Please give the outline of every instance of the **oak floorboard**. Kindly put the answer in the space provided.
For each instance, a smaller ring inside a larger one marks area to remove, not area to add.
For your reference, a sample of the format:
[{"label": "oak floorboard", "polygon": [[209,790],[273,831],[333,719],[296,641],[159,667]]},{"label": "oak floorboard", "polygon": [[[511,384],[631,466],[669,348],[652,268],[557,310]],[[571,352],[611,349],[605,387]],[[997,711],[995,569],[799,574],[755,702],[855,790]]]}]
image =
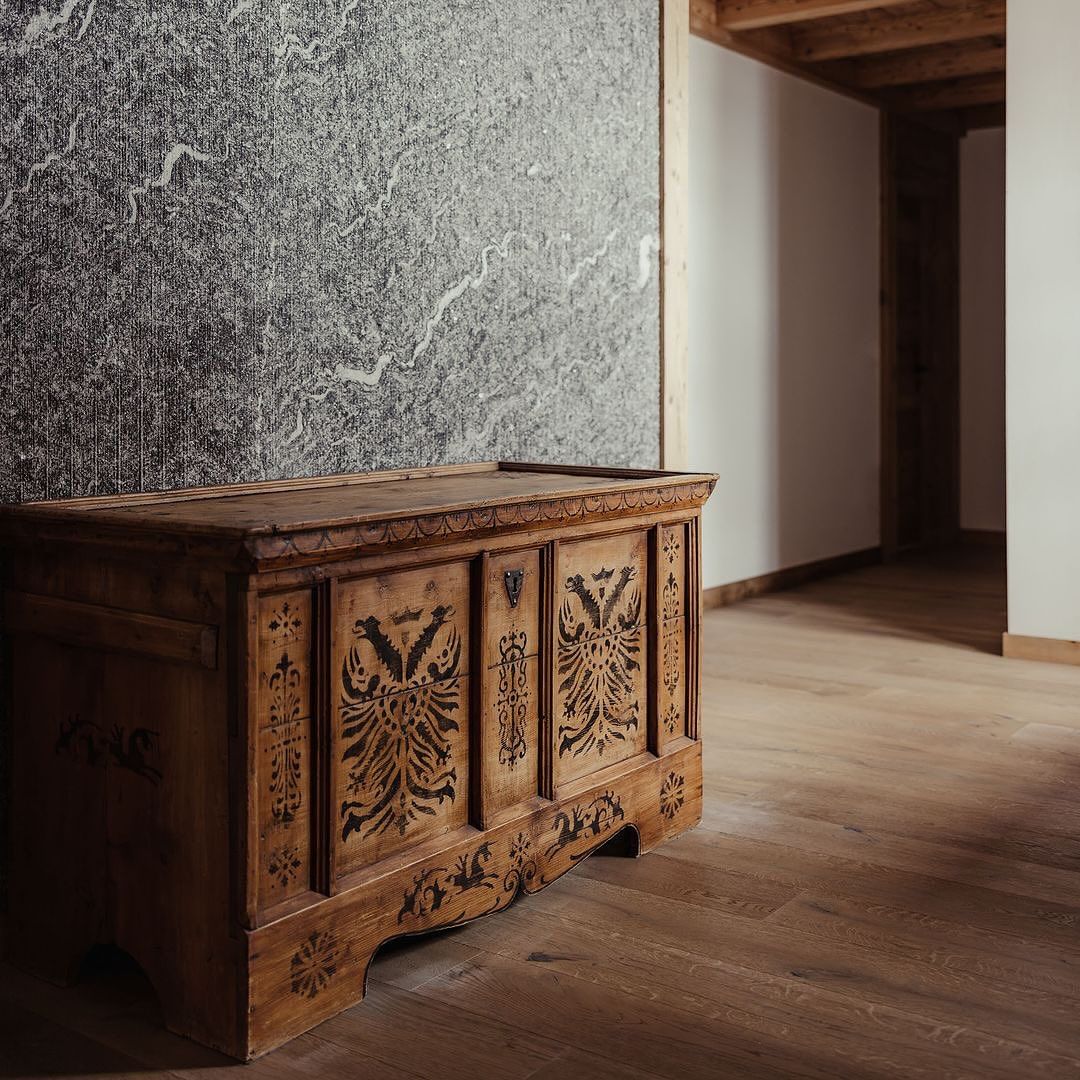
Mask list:
[{"label": "oak floorboard", "polygon": [[460,943],[452,931],[435,935],[420,948],[411,939],[403,939],[383,948],[379,954],[379,959],[369,975],[369,986],[385,985],[407,990],[411,990],[472,958],[478,950]]},{"label": "oak floorboard", "polygon": [[[972,1029],[1073,1060],[1075,1069],[1080,1069],[1075,1000],[1042,990],[1025,989],[941,964],[930,947],[914,955],[877,952],[859,945],[761,920],[750,920],[684,901],[656,898],[644,906],[632,890],[582,877],[567,879],[563,890],[537,905],[545,912],[596,929],[601,926],[612,926],[632,950],[636,941],[688,952],[708,961],[720,961],[779,978],[795,978],[807,985],[837,993],[877,1007],[894,1008],[959,1028]],[[793,1014],[791,1024],[802,1023]]]},{"label": "oak floorboard", "polygon": [[696,1077],[774,1080],[1029,1080],[1080,1074],[1080,669],[1001,659],[1005,596],[1001,552],[968,548],[879,566],[705,614],[702,663],[705,802],[703,826],[637,861],[602,855],[494,918],[386,949],[372,965],[366,1001],[244,1069],[163,1031],[150,985],[129,973],[95,977],[72,989],[59,990],[0,965],[0,1076],[280,1080],[294,1076],[354,1080],[587,1080],[649,1080]]},{"label": "oak floorboard", "polygon": [[542,953],[518,961],[496,953],[485,953],[443,977],[426,983],[418,992],[425,997],[488,1017],[502,1016],[523,1029],[537,1028],[580,1050],[618,1059],[632,1041],[635,1061],[658,1076],[674,1080],[712,1080],[717,1077],[754,1079],[791,1076],[792,1080],[834,1080],[835,1064],[798,1053],[776,1036],[747,1040],[739,1025],[723,1017],[710,1018],[698,1013],[692,1015],[663,999],[636,994],[615,968],[604,981],[596,982],[565,975]]},{"label": "oak floorboard", "polygon": [[871,949],[885,956],[903,956],[1012,986],[1044,992],[1060,1003],[1067,1023],[1080,1013],[1080,956],[1058,952],[1051,946],[998,935],[926,915],[911,908],[857,897],[837,897],[834,890],[803,893],[768,917],[775,924]]},{"label": "oak floorboard", "polygon": [[[864,797],[865,789],[899,792],[917,786],[920,808],[946,817],[958,812],[984,824],[978,810],[971,811],[970,795],[982,800],[982,806],[1010,819],[1070,838],[1080,834],[1080,815],[1071,794],[1075,779],[1070,768],[1040,767],[1040,789],[1012,791],[1008,781],[1015,778],[1016,761],[1007,769],[1005,757],[996,765],[974,760],[965,771],[954,758],[946,765],[918,766],[917,754],[906,748],[894,750],[891,759],[867,749],[858,736],[853,736],[845,748],[816,748],[811,744],[797,751],[780,752],[774,736],[753,736],[725,748],[722,760],[726,774],[757,780],[756,792],[767,784],[781,784],[786,794],[800,777],[814,777],[829,784],[844,777],[846,793]],[[854,767],[858,769],[858,780],[850,778]],[[711,758],[706,767],[713,771]]]},{"label": "oak floorboard", "polygon": [[[815,1065],[837,1076],[902,1077],[925,1074],[937,1077],[1010,1077],[1017,1062],[1024,1061],[1035,1075],[1074,1076],[1078,1061],[962,1025],[943,1023],[911,1011],[868,1002],[815,984],[799,971],[776,975],[656,942],[647,931],[638,936],[637,927],[603,928],[547,912],[548,929],[533,918],[516,920],[484,944],[488,950],[520,963],[542,964],[547,970],[649,1000],[660,1000],[693,1016],[732,1025],[739,1030],[727,1039],[738,1044],[749,1039],[759,1051],[784,1052],[792,1009],[797,1009],[806,1044],[814,1047]],[[877,1038],[868,1042],[851,1038],[851,1031],[873,1029]]]},{"label": "oak floorboard", "polygon": [[[891,700],[878,690],[855,701],[847,695],[825,694],[749,685],[728,679],[713,684],[711,697],[704,702],[703,713],[726,735],[722,742],[708,748],[711,755],[734,747],[751,746],[779,735],[798,736],[797,750],[808,751],[823,744],[834,753],[861,752],[872,756],[865,766],[893,769],[915,766],[924,772],[981,769],[1014,771],[1018,762],[1036,772],[1056,765],[1069,765],[1073,759],[1048,758],[1044,744],[1029,736],[1021,738],[1022,731],[1037,724],[1029,717],[1009,717],[987,712],[985,702],[973,701],[970,707],[952,708],[950,715],[942,715],[940,697],[902,697],[894,690]],[[761,719],[761,728],[748,728],[741,720],[749,712]],[[927,739],[934,739],[935,755],[928,760],[925,751]],[[1056,724],[1048,726],[1059,732],[1064,726]],[[1054,750],[1060,754],[1060,737]]]},{"label": "oak floorboard", "polygon": [[920,798],[916,780],[906,790],[892,795],[879,784],[857,781],[840,789],[837,776],[808,775],[796,790],[789,783],[771,785],[747,797],[758,803],[767,803],[794,815],[830,821],[840,820],[856,826],[954,846],[959,851],[1001,855],[1019,860],[1074,871],[1080,864],[1080,834],[1069,835],[1058,830],[1055,818],[1031,823],[1009,811],[1009,805],[961,804],[956,800],[944,804]]},{"label": "oak floorboard", "polygon": [[[850,823],[798,817],[775,809],[730,801],[709,803],[709,823],[685,838],[694,852],[699,844],[717,844],[725,837],[768,843],[769,847],[758,854],[758,872],[774,872],[778,862],[798,859],[805,871],[811,861],[841,860],[823,867],[814,880],[836,873],[839,878],[850,861],[862,866],[902,870],[1044,900],[1053,903],[1080,898],[1080,870],[1064,870],[989,854],[962,851],[943,843],[919,841]],[[684,845],[677,840],[663,850],[668,857],[683,858]],[[691,862],[702,856],[689,855]]]},{"label": "oak floorboard", "polygon": [[[443,975],[422,985],[416,992],[371,983],[364,1001],[321,1024],[312,1034],[342,1048],[366,1055],[382,1065],[421,1080],[437,1077],[441,1080],[473,1080],[481,1076],[495,1080],[524,1080],[565,1051],[565,1046],[539,1025],[520,1026],[512,1016],[504,1019],[477,1015],[469,1009],[420,996],[426,987],[449,976]],[[461,970],[462,964],[450,972]]]},{"label": "oak floorboard", "polygon": [[230,1063],[206,1069],[186,1070],[177,1073],[178,1080],[244,1080],[292,1080],[297,1077],[321,1080],[332,1076],[336,1080],[416,1080],[417,1073],[373,1058],[362,1052],[327,1041],[309,1032],[274,1053],[245,1066]]},{"label": "oak floorboard", "polygon": [[621,886],[649,896],[677,899],[705,906],[750,919],[765,918],[781,908],[798,894],[800,886],[777,878],[740,872],[734,869],[671,859],[662,851],[636,861],[606,858],[587,860],[578,868],[578,875]]},{"label": "oak floorboard", "polygon": [[1070,727],[1060,724],[1051,724],[1032,722],[1026,724],[1012,735],[1012,742],[1028,749],[1042,752],[1054,758],[1060,758],[1067,762],[1073,762],[1080,753],[1080,728]]},{"label": "oak floorboard", "polygon": [[528,1080],[657,1080],[657,1074],[644,1071],[638,1067],[601,1058],[593,1054],[571,1049],[530,1076]]},{"label": "oak floorboard", "polygon": [[[1061,976],[1067,968],[1080,974],[1080,957],[1074,932],[1076,909],[1046,900],[1042,894],[1080,897],[1080,876],[1026,863],[1015,867],[1002,860],[1001,877],[995,879],[986,866],[958,861],[950,850],[944,848],[937,863],[932,845],[917,845],[924,860],[914,865],[910,859],[889,857],[890,838],[835,826],[842,834],[868,838],[872,846],[854,847],[818,842],[825,851],[799,850],[782,842],[701,828],[666,847],[662,857],[691,865],[701,878],[702,867],[716,867],[728,879],[760,878],[768,888],[784,887],[800,895],[807,892],[873,904],[881,914],[894,911],[896,920],[935,926],[941,932],[947,927],[962,939],[971,934],[997,952],[1037,961],[1033,970]],[[1037,882],[1043,876],[1042,888],[1027,888],[1024,870]],[[1063,935],[1055,927],[1059,916],[1066,925]]]},{"label": "oak floorboard", "polygon": [[[201,1070],[229,1064],[229,1058],[165,1031],[158,1002],[148,981],[133,965],[112,960],[96,965],[89,965],[78,985],[61,988],[4,965],[0,965],[0,1016],[18,1008],[56,1025],[55,1037],[62,1042],[73,1040],[84,1049],[87,1071],[109,1072],[108,1062],[117,1054],[160,1076],[181,1077],[186,1067]],[[81,1070],[70,1075],[85,1075]]]},{"label": "oak floorboard", "polygon": [[144,1080],[156,1074],[147,1070],[136,1060],[19,1006],[8,1002],[0,1013],[0,1078],[24,1078],[72,1075],[89,1080]]}]

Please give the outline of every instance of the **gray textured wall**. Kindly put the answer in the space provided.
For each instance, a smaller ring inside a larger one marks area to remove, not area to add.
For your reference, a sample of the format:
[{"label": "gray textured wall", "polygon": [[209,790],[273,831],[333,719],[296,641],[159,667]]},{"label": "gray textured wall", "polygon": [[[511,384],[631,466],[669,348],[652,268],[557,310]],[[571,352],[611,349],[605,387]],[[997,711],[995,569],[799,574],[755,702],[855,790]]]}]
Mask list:
[{"label": "gray textured wall", "polygon": [[235,0],[135,3],[125,0],[17,0],[0,6],[0,306],[3,372],[0,497],[10,500],[146,489],[501,457],[655,466],[658,452],[659,3],[652,1],[531,0]]}]

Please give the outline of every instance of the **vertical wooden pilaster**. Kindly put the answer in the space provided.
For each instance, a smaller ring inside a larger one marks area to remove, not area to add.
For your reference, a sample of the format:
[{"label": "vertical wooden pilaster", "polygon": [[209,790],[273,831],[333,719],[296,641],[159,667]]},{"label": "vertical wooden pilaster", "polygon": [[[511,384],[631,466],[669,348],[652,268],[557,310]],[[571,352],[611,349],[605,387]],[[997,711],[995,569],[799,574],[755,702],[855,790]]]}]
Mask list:
[{"label": "vertical wooden pilaster", "polygon": [[335,854],[332,779],[334,773],[332,756],[334,743],[332,732],[334,713],[332,657],[332,634],[335,581],[331,579],[317,585],[313,600],[313,681],[314,685],[313,722],[314,745],[312,777],[312,836],[313,890],[331,896],[336,890]]},{"label": "vertical wooden pilaster", "polygon": [[538,787],[540,796],[549,800],[554,799],[554,760],[555,750],[554,689],[557,676],[557,649],[555,639],[555,629],[557,618],[557,590],[556,573],[558,562],[558,540],[549,543],[541,550],[541,583],[540,628],[538,741],[539,745],[538,764],[539,768]]},{"label": "vertical wooden pilaster", "polygon": [[646,719],[647,727],[647,749],[658,757],[662,751],[663,736],[660,729],[661,655],[664,628],[660,616],[661,607],[660,594],[662,583],[660,542],[661,536],[661,526],[653,526],[648,532],[648,544],[646,602],[645,622],[647,629]]},{"label": "vertical wooden pilaster", "polygon": [[479,829],[486,829],[488,825],[484,796],[485,738],[484,712],[486,701],[486,682],[488,675],[486,667],[487,615],[485,598],[489,558],[488,552],[483,552],[473,560],[471,568],[470,599],[470,637],[469,654],[471,666],[470,675],[468,744],[469,748],[469,822]]},{"label": "vertical wooden pilaster", "polygon": [[689,633],[686,680],[687,686],[687,723],[686,730],[689,737],[696,740],[700,738],[700,710],[702,643],[701,622],[703,607],[703,593],[701,575],[701,518],[700,512],[688,523],[689,553],[687,564],[688,581],[686,590],[688,603],[687,622]]},{"label": "vertical wooden pilaster", "polygon": [[250,929],[256,925],[258,900],[258,800],[254,779],[256,775],[257,725],[256,709],[258,677],[257,596],[252,590],[251,579],[237,576],[229,578],[227,598],[229,627],[222,662],[227,665],[230,676],[228,686],[230,811],[231,887],[236,924]]}]

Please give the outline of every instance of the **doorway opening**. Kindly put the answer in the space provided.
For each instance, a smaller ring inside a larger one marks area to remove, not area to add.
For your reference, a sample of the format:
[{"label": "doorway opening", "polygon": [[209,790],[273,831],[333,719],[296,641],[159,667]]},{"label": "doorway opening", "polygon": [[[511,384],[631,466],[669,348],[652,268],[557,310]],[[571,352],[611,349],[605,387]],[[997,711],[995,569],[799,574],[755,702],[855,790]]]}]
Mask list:
[{"label": "doorway opening", "polygon": [[[1005,628],[1004,203],[1005,11],[1002,3],[941,0],[930,7],[912,0],[854,3],[711,0],[693,6],[692,29],[721,50],[698,45],[691,53],[691,461],[722,473],[706,515],[704,583],[716,606],[874,562],[925,562],[944,579],[965,561],[980,567],[980,641],[998,642]],[[741,432],[739,469],[723,468],[733,449],[722,442],[721,423]],[[710,257],[706,245],[719,252],[712,290],[695,276]],[[716,418],[704,416],[698,392],[723,402]],[[742,198],[742,214],[707,205]],[[694,412],[713,456],[701,453]],[[748,241],[746,221],[764,223]]]}]

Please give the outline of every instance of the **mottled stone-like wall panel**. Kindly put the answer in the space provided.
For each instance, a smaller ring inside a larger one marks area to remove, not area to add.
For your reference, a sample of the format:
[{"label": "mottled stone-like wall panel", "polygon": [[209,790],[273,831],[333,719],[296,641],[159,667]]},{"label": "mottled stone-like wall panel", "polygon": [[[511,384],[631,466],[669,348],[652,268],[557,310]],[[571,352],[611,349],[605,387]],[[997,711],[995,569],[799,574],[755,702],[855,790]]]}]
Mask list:
[{"label": "mottled stone-like wall panel", "polygon": [[500,457],[655,466],[659,440],[659,5],[656,0],[620,0],[618,8],[572,0],[324,0],[134,3],[124,0],[37,0],[0,6],[0,345],[3,351],[0,497],[8,500],[139,490]]}]

